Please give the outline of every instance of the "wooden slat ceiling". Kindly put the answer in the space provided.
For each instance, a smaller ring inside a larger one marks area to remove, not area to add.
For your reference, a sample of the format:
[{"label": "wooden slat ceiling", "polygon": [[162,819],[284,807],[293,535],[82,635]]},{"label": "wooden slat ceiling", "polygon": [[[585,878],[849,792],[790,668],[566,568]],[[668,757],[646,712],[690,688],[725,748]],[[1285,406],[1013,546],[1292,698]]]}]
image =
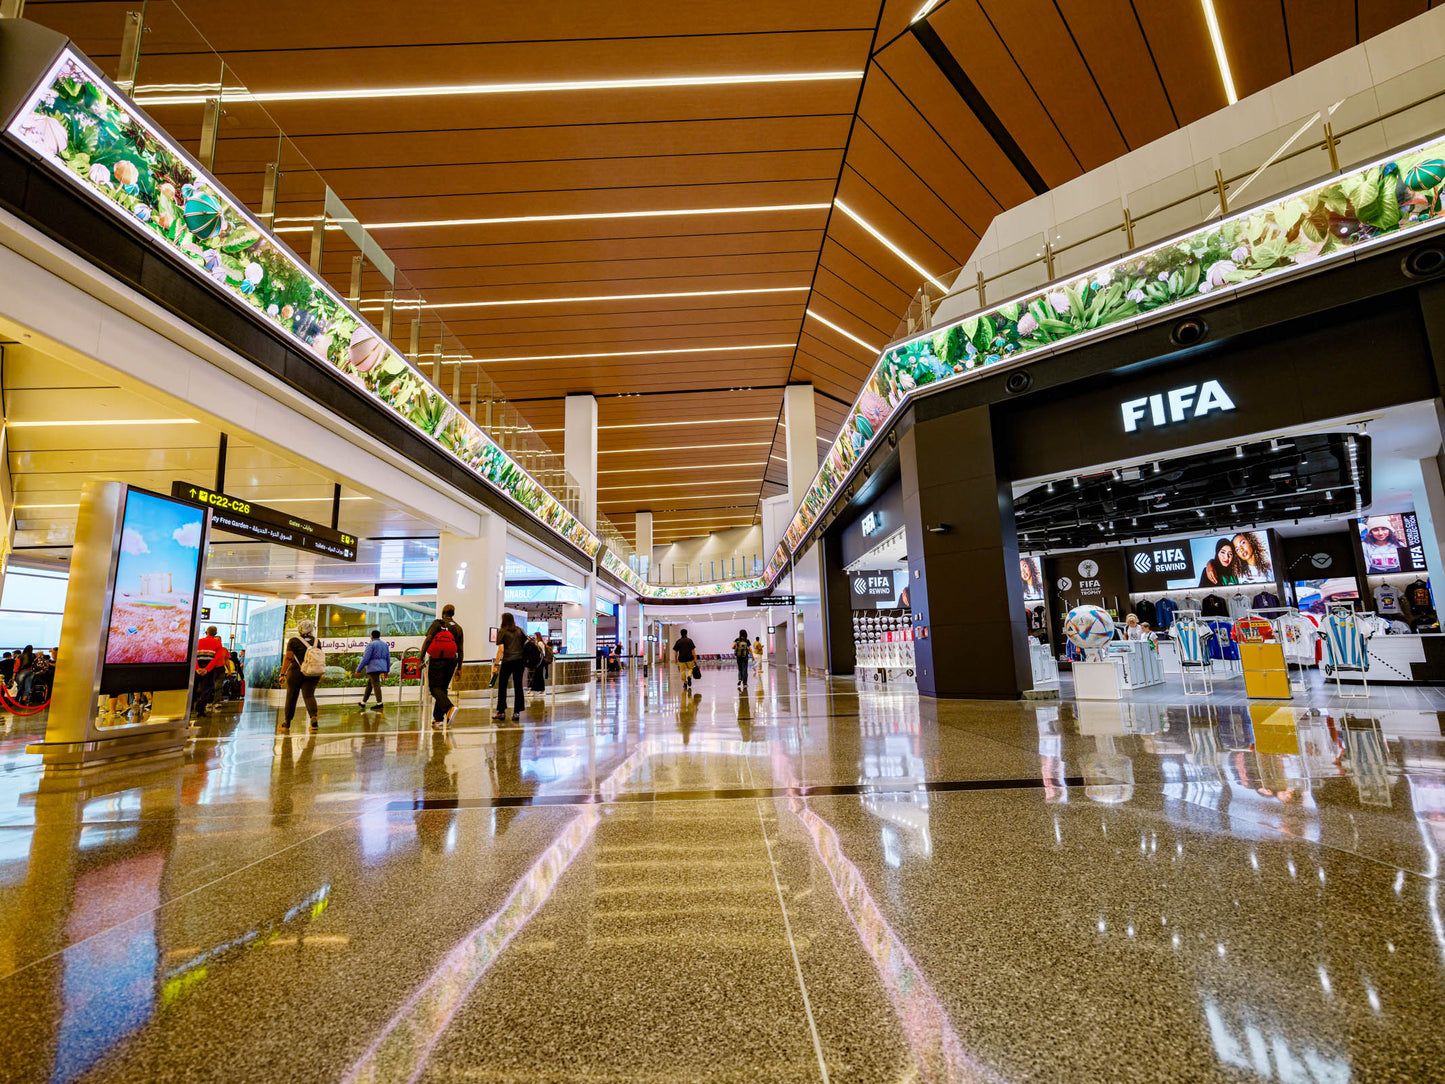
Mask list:
[{"label": "wooden slat ceiling", "polygon": [[[877,354],[804,315],[809,309],[876,347],[892,338],[921,277],[831,202],[838,197],[936,277],[965,263],[993,215],[1226,105],[1200,5],[1194,0],[943,0],[915,22],[922,0],[708,0],[682,5],[654,0],[544,0],[535,4],[457,3],[420,8],[383,0],[260,0],[244,7],[192,2],[150,4],[140,85],[214,82],[219,66],[202,40],[225,56],[228,82],[262,92],[452,84],[830,71],[860,72],[860,79],[802,83],[280,102],[229,107],[216,164],[223,181],[255,207],[279,127],[364,223],[692,208],[822,204],[812,210],[384,229],[376,234],[402,273],[432,304],[735,290],[775,292],[445,309],[460,351],[481,359],[603,353],[611,357],[461,363],[464,389],[484,370],[559,452],[564,394],[599,395],[600,507],[630,537],[636,509],[653,509],[658,544],[750,520],[760,499],[785,489],[781,389],[791,381],[817,386],[819,435],[831,441]],[[1243,97],[1425,10],[1428,1],[1215,0],[1239,95]],[[126,3],[29,0],[26,15],[64,31],[113,73]],[[282,218],[315,215],[321,179],[292,168],[282,180],[277,212]],[[157,119],[194,148],[201,124],[198,106],[153,107]],[[323,270],[341,290],[349,286],[350,252],[332,243]],[[362,295],[377,298],[386,284],[369,271]],[[396,343],[407,347],[406,320],[397,319]]]}]

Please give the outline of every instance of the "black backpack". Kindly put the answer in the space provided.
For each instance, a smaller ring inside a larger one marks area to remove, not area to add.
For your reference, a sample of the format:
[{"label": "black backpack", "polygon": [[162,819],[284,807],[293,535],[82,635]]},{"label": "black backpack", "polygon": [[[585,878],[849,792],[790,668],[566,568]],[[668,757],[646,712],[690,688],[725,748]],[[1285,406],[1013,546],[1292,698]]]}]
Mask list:
[{"label": "black backpack", "polygon": [[740,638],[734,642],[735,656],[737,660],[750,659],[752,652],[751,646],[749,642]]},{"label": "black backpack", "polygon": [[532,669],[536,668],[541,664],[542,653],[538,644],[534,639],[529,638],[525,642],[522,651],[522,659],[525,666]]}]

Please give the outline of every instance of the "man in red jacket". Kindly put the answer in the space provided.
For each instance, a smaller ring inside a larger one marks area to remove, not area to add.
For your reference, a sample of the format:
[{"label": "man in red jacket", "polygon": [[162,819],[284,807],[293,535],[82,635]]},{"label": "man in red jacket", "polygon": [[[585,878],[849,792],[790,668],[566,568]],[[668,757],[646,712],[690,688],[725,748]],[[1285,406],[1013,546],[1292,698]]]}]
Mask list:
[{"label": "man in red jacket", "polygon": [[225,664],[229,656],[227,651],[219,637],[216,626],[210,626],[205,631],[205,635],[199,640],[197,650],[195,692],[193,702],[194,710],[197,715],[204,715],[215,695],[217,685],[224,672]]}]

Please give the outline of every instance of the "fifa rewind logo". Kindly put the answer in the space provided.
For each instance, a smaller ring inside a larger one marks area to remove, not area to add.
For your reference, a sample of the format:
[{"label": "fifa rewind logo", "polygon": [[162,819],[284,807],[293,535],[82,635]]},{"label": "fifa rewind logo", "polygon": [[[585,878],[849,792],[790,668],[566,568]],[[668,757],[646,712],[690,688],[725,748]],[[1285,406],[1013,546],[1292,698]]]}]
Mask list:
[{"label": "fifa rewind logo", "polygon": [[1191,385],[1123,402],[1121,408],[1125,433],[1135,432],[1146,418],[1151,425],[1156,427],[1202,417],[1212,412],[1232,411],[1236,406],[1218,381],[1210,379],[1199,385]]}]

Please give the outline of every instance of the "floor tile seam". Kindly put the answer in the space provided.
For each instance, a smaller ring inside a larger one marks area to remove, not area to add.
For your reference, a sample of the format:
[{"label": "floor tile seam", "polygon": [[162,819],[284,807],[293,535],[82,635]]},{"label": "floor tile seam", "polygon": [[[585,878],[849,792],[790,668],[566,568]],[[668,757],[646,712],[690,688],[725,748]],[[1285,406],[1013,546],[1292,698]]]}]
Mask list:
[{"label": "floor tile seam", "polygon": [[653,803],[715,802],[794,798],[806,799],[913,793],[920,789],[928,793],[983,793],[999,791],[1033,791],[1045,789],[1047,785],[1084,786],[1087,780],[1082,776],[1066,776],[1060,779],[983,778],[953,781],[938,780],[893,786],[874,783],[846,784],[817,783],[791,787],[768,787],[718,791],[624,791],[609,799],[596,792],[536,796],[518,795],[500,795],[489,798],[463,798],[390,801],[386,807],[387,812],[397,813],[438,810],[626,805]]},{"label": "floor tile seam", "polygon": [[194,895],[296,848],[312,842],[321,836],[359,818],[348,817],[343,820],[304,838],[220,875],[209,881],[113,923],[76,942],[51,951],[0,977],[0,982],[7,982],[29,969],[65,954],[98,938],[105,936],[122,927],[159,912]]},{"label": "floor tile seam", "polygon": [[[1439,877],[1432,877],[1418,871],[1399,866],[1384,859],[1321,840],[1311,840],[1283,829],[1276,825],[1243,812],[1231,813],[1224,811],[1219,815],[1232,819],[1237,819],[1257,828],[1262,828],[1276,834],[1282,842],[1295,842],[1308,846],[1352,857],[1377,866],[1426,881],[1441,881]],[[1116,806],[1115,809],[1127,809],[1139,816],[1159,821],[1176,829],[1183,829],[1200,835],[1211,836],[1216,834],[1198,827],[1173,821],[1163,810],[1151,810],[1140,807]],[[1225,834],[1237,842],[1247,842],[1231,834]],[[1161,792],[1161,797],[1171,798]]]},{"label": "floor tile seam", "polygon": [[[782,921],[803,1004],[822,1084],[830,1084],[826,1060],[797,950],[796,942],[792,930],[763,811],[761,798],[755,798],[755,807],[771,876],[773,880],[779,908],[779,914]],[[751,765],[748,764],[748,774],[751,782],[752,778]]]}]

